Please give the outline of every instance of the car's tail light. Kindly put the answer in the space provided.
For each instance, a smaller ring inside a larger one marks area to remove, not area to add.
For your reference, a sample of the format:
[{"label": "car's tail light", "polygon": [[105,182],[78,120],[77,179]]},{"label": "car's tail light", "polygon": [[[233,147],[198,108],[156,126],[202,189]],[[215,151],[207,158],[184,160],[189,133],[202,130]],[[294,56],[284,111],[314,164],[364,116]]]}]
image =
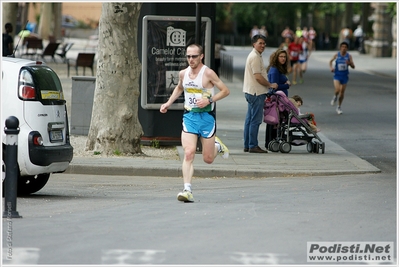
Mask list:
[{"label": "car's tail light", "polygon": [[19,78],[19,97],[24,100],[35,100],[36,98],[36,90],[34,81],[32,75],[28,70],[23,68],[20,73]]},{"label": "car's tail light", "polygon": [[21,85],[20,88],[20,97],[24,100],[32,99],[36,99],[36,91],[34,87],[27,85]]},{"label": "car's tail light", "polygon": [[28,134],[28,142],[29,150],[33,149],[34,148],[42,147],[44,146],[44,142],[41,134],[37,131],[33,131]]},{"label": "car's tail light", "polygon": [[34,133],[32,140],[34,145],[41,146],[43,145],[43,139],[41,135],[37,133],[35,135]]}]

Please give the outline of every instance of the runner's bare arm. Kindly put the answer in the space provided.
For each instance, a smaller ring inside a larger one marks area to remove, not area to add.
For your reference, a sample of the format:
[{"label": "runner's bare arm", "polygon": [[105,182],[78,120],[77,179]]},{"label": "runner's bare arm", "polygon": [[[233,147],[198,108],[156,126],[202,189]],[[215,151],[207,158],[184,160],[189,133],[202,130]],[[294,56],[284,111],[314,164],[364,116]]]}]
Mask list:
[{"label": "runner's bare arm", "polygon": [[329,64],[331,72],[334,72],[334,69],[332,65],[333,61],[337,58],[337,54],[335,54],[330,61]]},{"label": "runner's bare arm", "polygon": [[207,68],[205,72],[205,76],[208,81],[209,82],[203,83],[204,88],[209,88],[215,86],[219,89],[219,92],[215,93],[214,97],[213,95],[212,97],[212,101],[215,102],[222,99],[226,97],[230,94],[230,90],[229,89],[225,84],[217,75],[212,69],[208,68]]},{"label": "runner's bare arm", "polygon": [[355,67],[352,56],[350,54],[349,57],[350,59],[348,65],[354,69],[355,69]]}]

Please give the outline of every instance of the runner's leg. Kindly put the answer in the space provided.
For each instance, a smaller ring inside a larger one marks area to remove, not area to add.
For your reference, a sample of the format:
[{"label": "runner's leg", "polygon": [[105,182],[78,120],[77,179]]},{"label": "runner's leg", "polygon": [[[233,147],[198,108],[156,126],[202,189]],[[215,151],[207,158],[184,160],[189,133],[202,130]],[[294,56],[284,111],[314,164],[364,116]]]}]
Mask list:
[{"label": "runner's leg", "polygon": [[344,99],[344,95],[346,88],[346,84],[341,84],[340,87],[338,102],[338,106],[342,106],[341,105]]},{"label": "runner's leg", "polygon": [[304,61],[301,65],[301,69],[302,73],[305,73],[307,69],[307,61]]},{"label": "runner's leg", "polygon": [[215,142],[215,135],[209,138],[205,138],[201,137],[202,147],[203,161],[209,164],[211,164],[212,163],[218,154],[217,147],[216,149]]},{"label": "runner's leg", "polygon": [[340,94],[341,88],[341,84],[339,80],[334,79],[333,81],[335,90],[334,95],[337,96]]},{"label": "runner's leg", "polygon": [[292,69],[293,67],[293,84],[296,84],[296,79],[298,69],[297,71],[297,69],[298,63],[294,63]]},{"label": "runner's leg", "polygon": [[189,133],[182,131],[181,139],[182,141],[182,145],[184,152],[184,157],[182,165],[182,169],[183,179],[184,183],[189,183],[191,184],[192,177],[194,172],[193,163],[196,151],[197,143],[198,138],[197,135]]}]

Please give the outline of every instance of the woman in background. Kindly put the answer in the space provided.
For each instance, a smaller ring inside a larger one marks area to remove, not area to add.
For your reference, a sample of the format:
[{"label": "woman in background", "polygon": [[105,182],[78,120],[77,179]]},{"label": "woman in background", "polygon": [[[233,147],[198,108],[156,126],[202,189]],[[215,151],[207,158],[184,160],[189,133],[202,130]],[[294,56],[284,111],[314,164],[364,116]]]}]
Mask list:
[{"label": "woman in background", "polygon": [[270,59],[269,65],[266,70],[267,71],[268,79],[270,83],[278,83],[278,88],[274,90],[276,91],[280,90],[284,92],[284,94],[288,96],[288,88],[289,90],[291,84],[287,77],[288,71],[288,55],[286,50],[282,49],[278,49],[277,51],[271,54]]},{"label": "woman in background", "polygon": [[[270,83],[277,83],[278,85],[277,89],[273,89],[276,91],[282,91],[288,97],[288,90],[291,84],[287,77],[288,73],[288,54],[286,50],[282,49],[278,49],[277,51],[271,54],[270,59],[269,65],[266,70],[268,74],[268,79]],[[270,141],[271,141],[277,137],[277,129],[275,129],[273,125],[266,124],[266,132],[265,147],[267,148]]]}]

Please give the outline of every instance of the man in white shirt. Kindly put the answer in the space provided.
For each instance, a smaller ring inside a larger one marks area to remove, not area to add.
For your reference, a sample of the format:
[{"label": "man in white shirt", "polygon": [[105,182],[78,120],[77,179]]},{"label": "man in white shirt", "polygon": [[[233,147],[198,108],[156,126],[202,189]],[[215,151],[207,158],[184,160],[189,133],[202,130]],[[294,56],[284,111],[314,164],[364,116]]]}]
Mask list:
[{"label": "man in white shirt", "polygon": [[356,30],[354,31],[355,43],[355,49],[359,49],[360,45],[360,40],[363,36],[363,32],[362,27],[361,25],[358,25]]},{"label": "man in white shirt", "polygon": [[266,69],[261,55],[264,51],[266,46],[266,37],[259,34],[252,37],[253,49],[248,56],[246,62],[244,74],[243,89],[248,106],[244,127],[244,152],[255,153],[267,153],[267,150],[261,149],[258,145],[258,137],[259,127],[263,120],[263,112],[264,102],[269,88],[275,89],[278,87],[277,83],[268,83]]}]

